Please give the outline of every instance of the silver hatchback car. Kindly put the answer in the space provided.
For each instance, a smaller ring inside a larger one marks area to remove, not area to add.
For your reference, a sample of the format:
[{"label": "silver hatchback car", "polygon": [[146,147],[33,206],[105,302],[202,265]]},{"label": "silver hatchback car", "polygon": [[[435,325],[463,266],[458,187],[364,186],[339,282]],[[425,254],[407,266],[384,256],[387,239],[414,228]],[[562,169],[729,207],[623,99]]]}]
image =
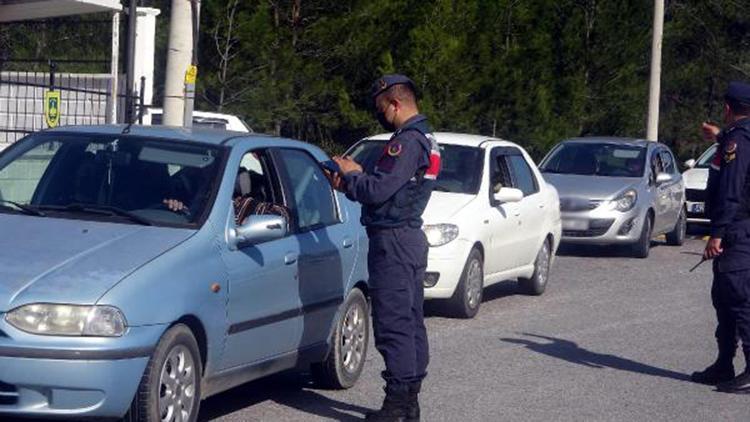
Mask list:
[{"label": "silver hatchback car", "polygon": [[629,245],[635,257],[646,258],[649,254],[651,239],[664,233],[670,245],[682,245],[686,230],[685,187],[673,154],[668,147],[661,143],[629,138],[592,137],[565,140],[553,148],[541,163],[540,168],[546,180],[557,188],[560,198],[563,231],[562,242],[570,243],[604,245],[617,244]]}]

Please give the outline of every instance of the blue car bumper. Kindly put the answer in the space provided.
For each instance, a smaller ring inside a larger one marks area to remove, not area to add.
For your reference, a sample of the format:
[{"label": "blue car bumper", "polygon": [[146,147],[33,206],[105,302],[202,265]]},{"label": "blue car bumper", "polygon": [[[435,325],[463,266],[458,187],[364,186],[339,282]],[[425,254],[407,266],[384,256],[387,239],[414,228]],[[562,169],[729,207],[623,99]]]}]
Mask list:
[{"label": "blue car bumper", "polygon": [[131,327],[126,335],[120,338],[73,338],[34,336],[15,330],[0,320],[0,415],[67,417],[77,419],[92,417],[122,417],[127,411],[133,399],[153,349],[165,327],[160,326],[144,327]]}]

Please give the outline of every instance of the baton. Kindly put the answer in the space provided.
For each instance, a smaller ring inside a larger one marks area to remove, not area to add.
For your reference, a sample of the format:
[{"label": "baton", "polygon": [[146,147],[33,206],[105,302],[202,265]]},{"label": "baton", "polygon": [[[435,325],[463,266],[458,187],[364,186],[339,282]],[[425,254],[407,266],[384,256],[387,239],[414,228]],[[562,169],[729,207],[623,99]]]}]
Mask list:
[{"label": "baton", "polygon": [[701,265],[705,262],[709,260],[705,258],[702,258],[701,261],[694,266],[689,270],[689,272],[693,272],[694,271]]}]

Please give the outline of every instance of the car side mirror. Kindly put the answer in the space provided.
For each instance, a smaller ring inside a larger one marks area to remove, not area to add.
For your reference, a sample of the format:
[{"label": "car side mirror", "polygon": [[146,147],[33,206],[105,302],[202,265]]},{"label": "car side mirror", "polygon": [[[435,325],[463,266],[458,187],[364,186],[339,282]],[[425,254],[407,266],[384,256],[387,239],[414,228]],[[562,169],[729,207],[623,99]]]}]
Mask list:
[{"label": "car side mirror", "polygon": [[494,193],[493,198],[497,203],[511,203],[520,202],[524,196],[521,190],[515,188],[511,188],[503,187],[498,192]]},{"label": "car side mirror", "polygon": [[685,167],[689,169],[693,169],[696,166],[697,162],[695,159],[688,159],[684,164]]},{"label": "car side mirror", "polygon": [[656,184],[659,185],[666,183],[668,183],[674,180],[673,176],[670,174],[662,172],[657,175],[656,180]]},{"label": "car side mirror", "polygon": [[245,220],[244,224],[229,230],[228,240],[231,248],[235,249],[242,246],[250,244],[256,244],[268,241],[282,238],[287,235],[288,229],[288,223],[284,217],[275,215],[251,215]]}]

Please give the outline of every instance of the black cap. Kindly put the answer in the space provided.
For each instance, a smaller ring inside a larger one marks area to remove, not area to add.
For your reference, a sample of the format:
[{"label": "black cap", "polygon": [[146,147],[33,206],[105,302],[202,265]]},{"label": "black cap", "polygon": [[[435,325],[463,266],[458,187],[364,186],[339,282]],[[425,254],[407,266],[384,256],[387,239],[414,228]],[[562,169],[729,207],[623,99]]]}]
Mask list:
[{"label": "black cap", "polygon": [[414,92],[416,97],[416,89],[415,85],[412,80],[407,77],[403,75],[397,74],[391,74],[389,75],[385,75],[377,80],[372,86],[371,97],[373,100],[379,95],[391,87],[395,85],[401,84],[406,85]]},{"label": "black cap", "polygon": [[733,100],[745,104],[750,105],[750,84],[745,83],[737,81],[734,81],[729,84],[725,98],[728,100]]}]

